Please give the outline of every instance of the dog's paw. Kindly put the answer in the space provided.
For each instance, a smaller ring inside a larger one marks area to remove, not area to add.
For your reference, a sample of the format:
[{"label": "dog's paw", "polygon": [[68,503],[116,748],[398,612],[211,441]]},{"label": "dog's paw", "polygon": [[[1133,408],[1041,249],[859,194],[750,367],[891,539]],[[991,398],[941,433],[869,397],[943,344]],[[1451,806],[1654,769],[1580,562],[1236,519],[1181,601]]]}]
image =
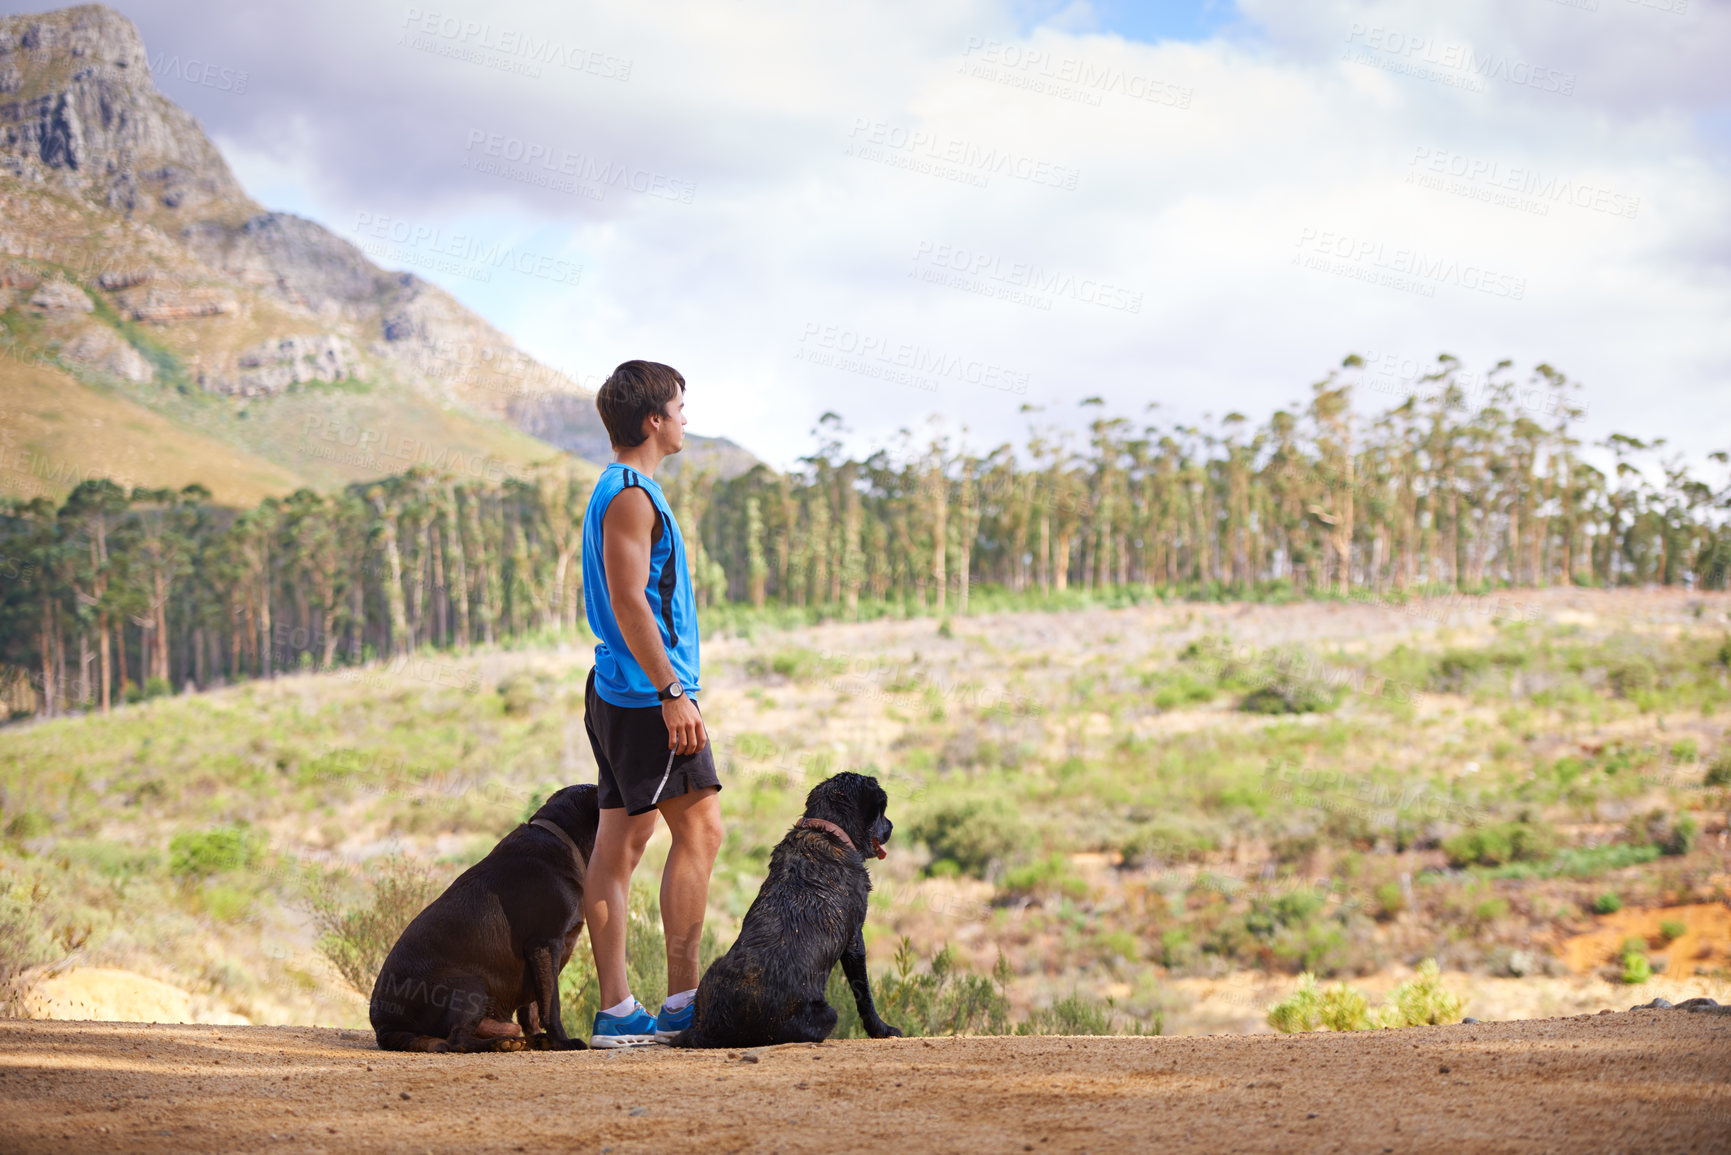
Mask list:
[{"label": "dog's paw", "polygon": [[499,1038],[491,1041],[491,1049],[496,1052],[505,1053],[519,1052],[528,1049],[529,1043],[521,1038]]},{"label": "dog's paw", "polygon": [[868,1035],[873,1038],[903,1037],[903,1032],[886,1022],[880,1022],[873,1028],[868,1028]]},{"label": "dog's paw", "polygon": [[567,1039],[562,1049],[575,1050],[584,1050],[589,1049],[588,1045],[583,1039],[573,1037]]}]

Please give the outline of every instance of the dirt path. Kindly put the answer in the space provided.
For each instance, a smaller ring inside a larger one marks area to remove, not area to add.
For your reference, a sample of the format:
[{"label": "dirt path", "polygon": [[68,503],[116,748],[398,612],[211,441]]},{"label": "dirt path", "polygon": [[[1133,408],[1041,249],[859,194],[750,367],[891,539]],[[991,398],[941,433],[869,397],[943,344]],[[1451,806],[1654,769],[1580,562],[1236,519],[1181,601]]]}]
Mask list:
[{"label": "dirt path", "polygon": [[1662,1011],[1339,1035],[1172,1038],[1042,1038],[861,1041],[738,1052],[633,1051],[415,1057],[378,1052],[368,1034],[332,1029],[0,1021],[0,1151],[577,1151],[581,1152],[740,1151],[1118,1151],[1731,1151],[1731,1015]]}]

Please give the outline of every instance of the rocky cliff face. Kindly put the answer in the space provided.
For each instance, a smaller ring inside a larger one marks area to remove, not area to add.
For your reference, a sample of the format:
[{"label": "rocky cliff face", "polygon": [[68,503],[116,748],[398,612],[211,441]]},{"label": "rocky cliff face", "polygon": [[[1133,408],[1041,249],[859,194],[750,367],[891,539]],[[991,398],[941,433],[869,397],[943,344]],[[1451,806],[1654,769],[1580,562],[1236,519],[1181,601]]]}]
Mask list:
[{"label": "rocky cliff face", "polygon": [[194,119],[155,90],[143,41],[128,19],[101,5],[85,5],[42,16],[13,17],[0,21],[0,169],[26,181],[69,192],[112,209],[156,217],[159,209],[179,213],[257,211]]},{"label": "rocky cliff face", "polygon": [[[129,389],[133,400],[184,421],[186,407],[165,389],[232,399],[243,426],[200,411],[199,433],[225,435],[235,447],[295,472],[311,455],[303,441],[259,434],[270,426],[311,428],[308,406],[323,405],[328,424],[359,423],[454,452],[546,457],[562,449],[595,459],[609,455],[590,394],[523,353],[511,340],[442,290],[412,274],[381,269],[353,244],[312,221],[264,210],[248,197],[196,121],[155,89],[143,40],[128,19],[98,4],[0,20],[0,344],[79,381]],[[690,438],[693,459],[707,454],[724,473],[750,467],[751,457],[729,443]],[[340,477],[395,471],[362,463]],[[306,475],[327,484],[333,466]],[[0,393],[9,368],[0,359]]]}]

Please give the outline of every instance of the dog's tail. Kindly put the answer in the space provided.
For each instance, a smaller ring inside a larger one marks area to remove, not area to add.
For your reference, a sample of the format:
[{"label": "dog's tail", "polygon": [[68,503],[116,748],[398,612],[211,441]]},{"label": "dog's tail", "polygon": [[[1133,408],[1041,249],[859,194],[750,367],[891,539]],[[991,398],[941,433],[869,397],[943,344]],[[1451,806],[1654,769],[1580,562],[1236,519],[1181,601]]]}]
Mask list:
[{"label": "dog's tail", "polygon": [[377,1030],[376,1035],[377,1044],[381,1050],[429,1053],[441,1053],[450,1051],[450,1044],[446,1039],[419,1034],[413,1031],[385,1030]]}]

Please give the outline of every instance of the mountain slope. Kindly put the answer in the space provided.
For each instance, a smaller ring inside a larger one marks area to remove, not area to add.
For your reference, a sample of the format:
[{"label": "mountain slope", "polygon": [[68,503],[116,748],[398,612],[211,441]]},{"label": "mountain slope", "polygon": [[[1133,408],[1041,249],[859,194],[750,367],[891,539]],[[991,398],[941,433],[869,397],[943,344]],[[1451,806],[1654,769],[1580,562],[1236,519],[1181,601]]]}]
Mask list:
[{"label": "mountain slope", "polygon": [[[523,397],[550,399],[568,425],[595,426],[592,396],[523,353],[511,340],[433,284],[374,265],[353,245],[311,221],[262,209],[248,197],[195,120],[154,89],[144,44],[128,19],[98,4],[0,20],[0,337],[14,357],[0,361],[0,409],[46,380],[84,407],[125,399],[155,413],[187,436],[177,444],[234,478],[232,490],[212,484],[219,499],[238,501],[261,485],[274,491],[307,484],[322,488],[396,472],[418,463],[510,473],[579,445],[594,457],[595,445],[526,419]],[[51,440],[46,474],[71,476],[73,465],[112,473],[106,459]],[[219,462],[225,451],[259,461],[248,482]],[[136,484],[167,484],[149,455],[141,455]],[[14,486],[0,470],[0,491],[23,493],[29,485]]]}]

